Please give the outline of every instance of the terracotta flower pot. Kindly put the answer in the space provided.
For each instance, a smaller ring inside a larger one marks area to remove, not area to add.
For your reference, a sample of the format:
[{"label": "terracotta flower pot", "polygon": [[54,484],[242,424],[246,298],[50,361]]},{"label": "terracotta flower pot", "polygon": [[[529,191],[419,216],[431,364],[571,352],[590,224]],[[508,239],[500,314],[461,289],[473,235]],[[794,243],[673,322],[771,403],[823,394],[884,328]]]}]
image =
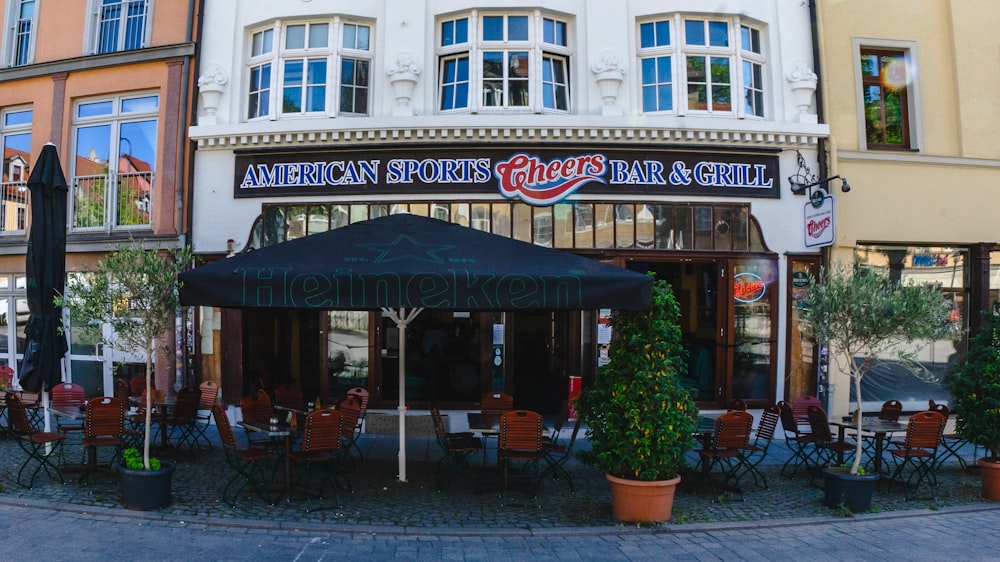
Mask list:
[{"label": "terracotta flower pot", "polygon": [[681,480],[679,476],[671,480],[657,481],[642,481],[623,479],[606,474],[607,480],[611,483],[612,505],[612,514],[615,518],[623,521],[640,522],[668,521],[671,517],[675,490]]},{"label": "terracotta flower pot", "polygon": [[982,490],[982,497],[989,500],[1000,501],[1000,462],[995,462],[997,459],[989,459],[981,458],[977,460],[977,465],[981,468]]}]

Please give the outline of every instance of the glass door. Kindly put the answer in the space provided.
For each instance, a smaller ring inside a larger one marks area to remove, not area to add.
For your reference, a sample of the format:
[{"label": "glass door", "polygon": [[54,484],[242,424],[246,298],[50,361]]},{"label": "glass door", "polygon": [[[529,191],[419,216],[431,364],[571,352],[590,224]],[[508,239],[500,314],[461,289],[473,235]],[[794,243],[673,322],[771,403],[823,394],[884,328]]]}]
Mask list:
[{"label": "glass door", "polygon": [[730,295],[731,324],[727,334],[727,347],[732,351],[729,360],[731,367],[728,387],[730,395],[727,399],[738,398],[750,402],[766,403],[773,400],[776,343],[777,275],[777,265],[774,259],[748,258],[730,259],[728,287]]}]

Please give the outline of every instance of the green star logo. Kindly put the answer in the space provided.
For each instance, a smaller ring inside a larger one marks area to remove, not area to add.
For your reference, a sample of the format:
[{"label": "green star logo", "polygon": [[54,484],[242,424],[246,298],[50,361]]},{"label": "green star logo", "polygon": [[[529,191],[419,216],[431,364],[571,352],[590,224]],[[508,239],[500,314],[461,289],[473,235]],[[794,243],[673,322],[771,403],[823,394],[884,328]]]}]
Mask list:
[{"label": "green star logo", "polygon": [[380,253],[373,262],[381,264],[396,261],[410,259],[438,264],[442,264],[446,261],[436,254],[454,249],[455,245],[441,244],[427,244],[421,243],[407,235],[399,235],[395,240],[386,244],[359,244],[359,246]]}]

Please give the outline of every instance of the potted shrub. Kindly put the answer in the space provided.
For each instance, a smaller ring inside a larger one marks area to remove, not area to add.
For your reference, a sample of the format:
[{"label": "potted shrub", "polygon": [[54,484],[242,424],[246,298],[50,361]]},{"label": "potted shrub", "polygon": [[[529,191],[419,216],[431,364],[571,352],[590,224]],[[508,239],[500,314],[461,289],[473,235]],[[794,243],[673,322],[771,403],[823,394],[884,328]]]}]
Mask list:
[{"label": "potted shrub", "polygon": [[[838,508],[848,498],[851,511],[866,511],[870,504],[878,474],[864,474],[861,466],[862,452],[862,381],[867,373],[881,364],[891,361],[916,373],[924,369],[916,360],[914,347],[938,339],[955,336],[954,330],[946,321],[949,307],[942,293],[934,286],[906,284],[889,279],[886,273],[875,269],[840,263],[823,270],[819,280],[811,279],[806,296],[800,303],[800,317],[805,331],[828,349],[836,371],[849,374],[855,397],[854,417],[857,445],[851,467],[827,467],[823,470],[827,488],[827,505]],[[851,490],[859,486],[858,496]]]},{"label": "potted shrub", "polygon": [[952,397],[952,406],[957,416],[957,430],[963,439],[985,448],[987,456],[976,460],[982,471],[983,498],[1000,501],[1000,319],[996,307],[991,320],[984,329],[970,338],[969,347],[967,352],[951,375],[949,385]]},{"label": "potted shrub", "polygon": [[[57,300],[59,305],[69,309],[73,326],[90,334],[98,341],[123,351],[145,353],[146,403],[153,404],[153,359],[157,343],[163,335],[174,328],[176,311],[179,307],[177,274],[186,268],[191,258],[190,250],[186,248],[164,251],[157,248],[146,249],[141,241],[133,240],[130,244],[122,245],[99,261],[96,268],[83,275],[68,278],[66,296]],[[173,463],[157,461],[150,457],[151,429],[151,408],[147,407],[144,428],[143,450],[140,457],[136,449],[130,452],[121,470],[134,478],[122,478],[127,507],[141,509],[158,509],[170,504],[170,478],[174,469]],[[109,336],[102,328],[106,324],[114,328]],[[132,486],[150,487],[134,492]]]},{"label": "potted shrub", "polygon": [[577,402],[578,413],[585,418],[591,450],[579,453],[580,459],[602,469],[611,483],[613,516],[623,521],[665,521],[671,518],[674,490],[680,479],[680,470],[686,466],[685,452],[693,448],[698,412],[688,390],[681,386],[679,378],[687,368],[679,323],[680,309],[672,290],[665,281],[659,280],[654,283],[650,308],[643,310],[620,310],[612,315],[610,323],[614,336],[610,348],[609,362],[598,369],[593,385],[583,390]]}]

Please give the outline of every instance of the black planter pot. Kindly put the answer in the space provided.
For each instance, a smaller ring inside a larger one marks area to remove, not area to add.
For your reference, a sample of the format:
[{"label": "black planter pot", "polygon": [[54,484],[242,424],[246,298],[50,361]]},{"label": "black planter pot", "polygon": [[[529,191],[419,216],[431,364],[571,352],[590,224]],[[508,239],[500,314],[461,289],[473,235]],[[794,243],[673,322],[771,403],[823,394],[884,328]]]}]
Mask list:
[{"label": "black planter pot", "polygon": [[823,473],[825,484],[825,504],[831,508],[840,508],[842,504],[854,514],[869,511],[875,491],[876,484],[879,478],[878,474],[864,475],[852,475],[849,468],[833,467],[823,468]]},{"label": "black planter pot", "polygon": [[142,510],[146,511],[161,509],[169,506],[171,502],[171,480],[175,467],[174,463],[162,460],[160,471],[132,470],[119,465],[119,471],[123,489],[123,502],[126,509]]}]

